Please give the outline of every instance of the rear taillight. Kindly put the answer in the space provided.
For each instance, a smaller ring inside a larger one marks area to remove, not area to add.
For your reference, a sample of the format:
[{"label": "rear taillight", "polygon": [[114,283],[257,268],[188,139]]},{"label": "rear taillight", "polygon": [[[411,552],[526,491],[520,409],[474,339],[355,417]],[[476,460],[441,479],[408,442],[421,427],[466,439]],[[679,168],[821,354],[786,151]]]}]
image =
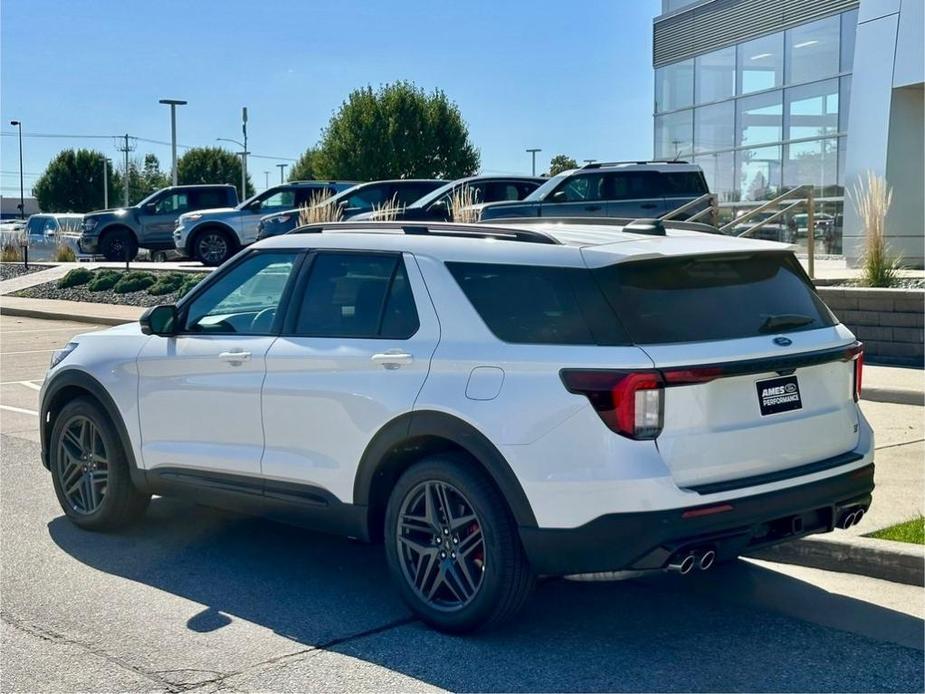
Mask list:
[{"label": "rear taillight", "polygon": [[860,345],[857,355],[854,359],[854,397],[855,401],[859,400],[861,396],[863,367],[864,358],[863,351],[863,345]]},{"label": "rear taillight", "polygon": [[595,370],[563,370],[561,376],[564,384],[570,392],[586,396],[604,423],[613,431],[623,436],[634,439],[655,439],[661,431],[663,423],[664,382],[660,374],[654,371],[640,371],[636,372]]}]

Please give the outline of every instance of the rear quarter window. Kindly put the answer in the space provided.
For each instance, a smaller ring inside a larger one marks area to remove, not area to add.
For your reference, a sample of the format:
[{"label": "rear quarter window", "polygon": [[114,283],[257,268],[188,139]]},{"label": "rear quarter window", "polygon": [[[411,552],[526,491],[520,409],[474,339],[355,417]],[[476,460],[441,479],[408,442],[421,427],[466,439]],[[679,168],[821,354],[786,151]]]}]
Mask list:
[{"label": "rear quarter window", "polygon": [[838,322],[816,293],[795,257],[789,253],[756,253],[674,258],[628,262],[593,270],[595,277],[632,341],[638,344],[654,344],[737,339],[833,326]]},{"label": "rear quarter window", "polygon": [[702,173],[697,171],[690,171],[688,172],[665,172],[661,173],[662,184],[664,189],[664,195],[669,196],[685,196],[698,197],[703,194],[709,192]]},{"label": "rear quarter window", "polygon": [[611,345],[626,344],[625,335],[588,270],[577,268],[545,267],[518,265],[471,263],[447,263],[448,268],[471,304],[493,334],[504,342],[524,344]]}]

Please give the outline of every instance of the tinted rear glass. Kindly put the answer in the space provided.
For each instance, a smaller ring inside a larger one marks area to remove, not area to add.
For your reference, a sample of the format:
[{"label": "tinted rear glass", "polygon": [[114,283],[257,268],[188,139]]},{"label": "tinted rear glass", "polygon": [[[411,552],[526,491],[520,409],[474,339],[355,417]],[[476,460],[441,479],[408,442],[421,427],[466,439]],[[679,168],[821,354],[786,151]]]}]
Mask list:
[{"label": "tinted rear glass", "polygon": [[617,313],[630,338],[637,344],[651,344],[734,339],[820,328],[836,324],[834,317],[812,289],[797,260],[790,253],[762,253],[758,254],[676,258],[630,262],[599,269],[593,271],[605,295]]},{"label": "tinted rear glass", "polygon": [[664,189],[664,194],[668,196],[689,195],[693,197],[697,197],[708,192],[704,179],[700,172],[686,172],[661,173]]},{"label": "tinted rear glass", "polygon": [[607,345],[626,344],[626,339],[612,311],[594,282],[590,272],[584,269],[474,263],[446,263],[449,269],[470,302],[494,335],[509,343]]}]

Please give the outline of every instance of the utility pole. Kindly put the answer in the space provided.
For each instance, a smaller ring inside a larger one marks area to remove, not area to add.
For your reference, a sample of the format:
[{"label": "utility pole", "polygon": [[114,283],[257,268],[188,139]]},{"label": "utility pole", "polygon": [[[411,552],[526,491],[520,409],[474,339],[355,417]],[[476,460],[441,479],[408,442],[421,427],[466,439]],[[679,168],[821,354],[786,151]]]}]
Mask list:
[{"label": "utility pole", "polygon": [[24,186],[23,163],[22,136],[22,121],[14,120],[9,122],[13,126],[18,128],[19,138],[19,162],[20,184],[20,201],[19,205],[20,215],[20,219],[25,219],[24,208]]},{"label": "utility pole", "polygon": [[243,135],[242,172],[243,176],[242,185],[242,197],[246,199],[247,160],[248,153],[247,149],[247,123],[248,117],[247,108],[245,105],[242,109],[242,131]]},{"label": "utility pole", "polygon": [[125,207],[129,207],[129,180],[130,176],[129,165],[129,153],[135,149],[135,143],[130,144],[130,139],[128,133],[123,136],[116,138],[117,145],[117,149],[124,154],[124,200],[123,202]]},{"label": "utility pole", "polygon": [[247,198],[246,185],[247,180],[246,165],[246,158],[249,153],[246,149],[240,152],[239,154],[242,160],[242,165],[241,169],[242,173],[241,188],[241,199],[243,200]]},{"label": "utility pole", "polygon": [[108,166],[109,160],[104,155],[103,160],[103,169],[104,205],[104,209],[109,209],[108,182]]},{"label": "utility pole", "polygon": [[536,153],[543,151],[539,148],[529,148],[525,151],[530,153],[532,157],[532,175],[536,177]]},{"label": "utility pole", "polygon": [[171,172],[173,186],[178,186],[177,156],[176,119],[176,106],[181,105],[186,105],[188,102],[184,100],[172,99],[162,99],[158,102],[170,106],[171,122],[172,165]]},{"label": "utility pole", "polygon": [[284,183],[284,170],[289,165],[284,163],[283,164],[279,164],[275,165],[280,169],[280,184]]},{"label": "utility pole", "polygon": [[270,172],[268,171],[264,171],[265,177],[265,189],[269,189],[269,176]]}]

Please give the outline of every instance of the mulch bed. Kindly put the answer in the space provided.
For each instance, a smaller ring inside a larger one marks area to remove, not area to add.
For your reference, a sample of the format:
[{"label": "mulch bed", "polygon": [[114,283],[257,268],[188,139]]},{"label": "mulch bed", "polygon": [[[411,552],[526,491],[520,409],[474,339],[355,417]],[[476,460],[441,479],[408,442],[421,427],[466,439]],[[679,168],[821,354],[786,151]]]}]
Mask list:
[{"label": "mulch bed", "polygon": [[26,269],[21,262],[2,262],[0,265],[0,281],[6,280],[47,269],[52,266],[31,264]]}]

